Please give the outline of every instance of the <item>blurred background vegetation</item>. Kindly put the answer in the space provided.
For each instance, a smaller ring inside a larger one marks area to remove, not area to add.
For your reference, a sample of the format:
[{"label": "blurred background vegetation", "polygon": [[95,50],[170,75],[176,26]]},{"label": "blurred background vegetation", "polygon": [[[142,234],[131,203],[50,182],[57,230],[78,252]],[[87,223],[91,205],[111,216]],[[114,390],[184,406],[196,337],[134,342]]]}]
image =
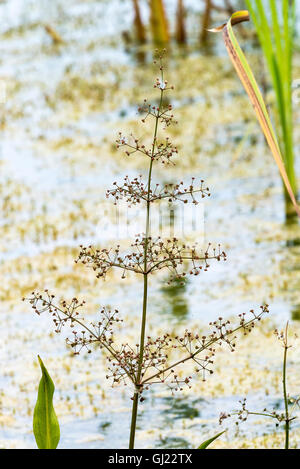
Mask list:
[{"label": "blurred background vegetation", "polygon": [[[206,241],[221,242],[228,255],[228,261],[182,286],[166,286],[165,277],[154,280],[150,287],[151,331],[155,333],[165,329],[179,330],[186,322],[199,330],[220,313],[227,318],[265,302],[270,304],[271,318],[240,347],[240,354],[235,360],[224,350],[221,355],[214,378],[205,383],[196,382],[190,394],[174,398],[167,392],[153,390],[148,398],[155,406],[145,406],[140,417],[137,447],[193,447],[218,428],[219,411],[231,410],[241,396],[247,394],[249,403],[267,402],[280,405],[281,350],[274,351],[272,329],[289,318],[297,331],[300,317],[300,242],[299,225],[293,217],[287,222],[286,201],[278,171],[262,136],[249,101],[233,70],[220,35],[209,34],[206,28],[224,23],[233,11],[246,8],[249,2],[234,0],[63,0],[1,0],[0,57],[0,240],[1,308],[0,447],[34,447],[31,419],[39,373],[36,357],[38,353],[46,360],[57,389],[56,408],[61,425],[61,447],[127,447],[128,393],[110,389],[104,380],[105,370],[100,354],[98,362],[83,355],[74,359],[61,338],[53,335],[48,317],[35,318],[20,300],[35,288],[46,287],[67,298],[75,295],[88,301],[86,316],[92,319],[100,304],[119,308],[126,321],[121,333],[129,340],[134,340],[135,324],[141,308],[139,284],[134,276],[122,283],[114,272],[106,283],[96,281],[93,274],[73,263],[81,243],[112,244],[113,209],[108,208],[105,219],[101,218],[106,189],[123,176],[144,174],[143,160],[125,157],[114,147],[118,132],[142,135],[147,142],[150,132],[139,124],[137,107],[145,97],[155,101],[153,55],[154,48],[167,47],[166,78],[176,88],[170,96],[179,125],[167,130],[180,151],[177,164],[154,176],[157,180],[166,183],[193,176],[204,178],[213,195],[204,205]],[[272,54],[255,31],[257,21],[237,26],[236,32],[254,71],[275,123],[295,190],[299,176],[299,101],[300,57],[298,45],[299,13],[292,17],[288,9],[289,30],[293,44],[293,62],[288,57],[280,78],[285,87],[284,102],[279,110],[280,91],[274,84],[274,54],[284,51],[275,37],[271,36]],[[273,426],[264,424],[236,434],[234,427],[216,444],[225,447],[276,447],[278,440]],[[290,372],[293,377],[291,393],[300,389],[299,356],[294,351]],[[270,27],[277,26],[266,0],[264,5]]]}]

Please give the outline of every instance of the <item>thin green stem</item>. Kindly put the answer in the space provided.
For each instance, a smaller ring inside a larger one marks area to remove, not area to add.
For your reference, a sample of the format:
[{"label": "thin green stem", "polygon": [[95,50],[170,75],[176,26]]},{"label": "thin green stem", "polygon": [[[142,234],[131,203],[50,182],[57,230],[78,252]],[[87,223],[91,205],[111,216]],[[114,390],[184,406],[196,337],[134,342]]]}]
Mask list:
[{"label": "thin green stem", "polygon": [[248,415],[254,415],[268,417],[275,419],[278,418],[275,415],[267,413],[261,412],[262,413],[258,412],[252,412],[252,411],[250,412],[249,410]]},{"label": "thin green stem", "polygon": [[287,357],[288,345],[287,338],[288,328],[288,324],[287,322],[285,333],[284,348],[283,369],[283,375],[282,379],[283,385],[283,391],[285,407],[285,449],[289,449],[289,438],[290,422],[288,406],[288,400],[286,384],[286,375]]},{"label": "thin green stem", "polygon": [[134,445],[136,428],[137,413],[138,407],[138,392],[135,392],[134,395],[133,399],[132,412],[131,425],[130,432],[129,449],[134,449]]},{"label": "thin green stem", "polygon": [[[160,111],[163,99],[163,90],[161,90],[160,101],[155,118],[155,126],[152,144],[152,151],[148,175],[147,194],[146,223],[144,253],[143,251],[144,258],[144,274],[143,297],[141,328],[139,350],[138,368],[137,371],[135,384],[136,388],[133,399],[130,433],[129,449],[133,449],[135,440],[136,426],[138,407],[139,390],[140,386],[142,371],[144,350],[145,334],[147,318],[148,281],[147,253],[148,251],[148,240],[150,232],[150,221],[151,187],[151,181],[153,164],[153,160],[156,144],[158,128],[158,124],[160,116]],[[162,75],[162,81],[163,79],[163,73]]]}]

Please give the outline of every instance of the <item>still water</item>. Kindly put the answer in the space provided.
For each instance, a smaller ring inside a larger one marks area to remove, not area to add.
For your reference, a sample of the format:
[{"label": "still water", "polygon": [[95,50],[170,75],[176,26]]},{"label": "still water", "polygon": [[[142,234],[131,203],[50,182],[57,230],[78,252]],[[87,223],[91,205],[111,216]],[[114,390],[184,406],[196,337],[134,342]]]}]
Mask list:
[{"label": "still water", "polygon": [[[75,295],[87,301],[86,319],[94,319],[100,304],[118,307],[125,320],[120,334],[135,343],[138,332],[136,326],[141,308],[142,286],[138,278],[132,276],[122,281],[117,271],[104,282],[95,280],[93,273],[73,264],[80,244],[117,244],[114,228],[114,203],[104,231],[103,210],[106,189],[126,175],[146,175],[147,163],[140,157],[126,157],[114,147],[118,133],[142,135],[147,141],[149,130],[141,126],[137,108],[145,97],[156,100],[153,84],[157,72],[152,63],[152,45],[140,50],[134,43],[132,29],[133,15],[131,1],[51,1],[10,0],[1,2],[0,81],[2,102],[0,106],[0,236],[1,308],[0,447],[35,447],[31,424],[39,375],[36,356],[41,355],[56,384],[56,408],[61,424],[61,447],[101,448],[126,447],[130,414],[130,390],[111,389],[105,379],[105,362],[97,352],[90,356],[72,357],[61,336],[54,335],[50,317],[35,317],[21,298],[37,288],[50,288],[60,297],[71,298]],[[169,99],[174,105],[178,125],[166,131],[180,150],[176,166],[159,167],[152,177],[161,183],[203,178],[211,190],[211,197],[203,202],[203,223],[195,235],[204,242],[221,243],[228,256],[227,263],[212,263],[210,270],[184,285],[167,283],[168,277],[151,278],[149,332],[155,335],[164,330],[175,332],[190,326],[204,331],[207,324],[217,316],[231,317],[267,302],[270,306],[270,317],[252,336],[242,341],[234,357],[224,349],[217,358],[215,374],[205,383],[196,379],[191,391],[174,397],[164,388],[153,389],[141,407],[137,447],[195,447],[202,440],[219,430],[218,421],[219,412],[237,408],[239,399],[246,394],[253,409],[280,406],[281,349],[272,335],[273,327],[283,327],[287,319],[292,320],[292,328],[297,332],[300,315],[300,232],[297,224],[286,226],[284,220],[282,189],[277,170],[261,136],[250,106],[228,60],[220,36],[214,36],[207,49],[201,49],[198,42],[201,7],[197,1],[186,1],[188,11],[189,45],[183,49],[171,44],[166,61],[166,76],[175,88]],[[278,444],[272,423],[246,426],[236,433],[234,422],[227,422],[230,430],[220,444],[224,447]],[[240,39],[260,80],[264,78],[259,54],[243,34]],[[299,353],[292,351],[290,393],[299,393]],[[45,24],[53,26],[65,42],[56,46],[44,29]],[[296,156],[300,154],[299,109],[295,106],[295,134]],[[170,0],[166,2],[172,29],[176,2]],[[300,55],[295,55],[295,80],[300,75]],[[147,23],[147,2],[142,2],[143,17]],[[220,13],[213,18],[216,24],[225,20]],[[121,242],[128,245],[131,241],[124,235]]]}]

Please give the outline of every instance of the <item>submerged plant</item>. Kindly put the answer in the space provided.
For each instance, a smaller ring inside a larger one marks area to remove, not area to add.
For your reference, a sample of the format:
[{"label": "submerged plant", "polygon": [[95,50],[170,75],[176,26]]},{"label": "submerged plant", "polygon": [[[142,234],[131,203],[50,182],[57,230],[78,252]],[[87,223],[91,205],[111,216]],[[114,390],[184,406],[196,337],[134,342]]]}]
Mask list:
[{"label": "submerged plant", "polygon": [[174,391],[181,391],[185,385],[190,387],[192,376],[185,371],[185,363],[191,361],[195,366],[194,373],[201,373],[204,380],[207,374],[212,374],[214,359],[218,346],[226,343],[231,351],[235,351],[237,330],[247,335],[268,310],[268,305],[261,306],[257,314],[251,309],[249,317],[244,313],[238,315],[236,325],[220,317],[209,324],[210,330],[206,336],[186,329],[183,335],[175,336],[167,332],[157,337],[152,337],[147,334],[148,315],[148,293],[150,276],[163,269],[169,273],[170,282],[185,281],[188,276],[196,276],[208,270],[211,261],[226,261],[226,253],[218,246],[213,248],[209,242],[207,249],[199,249],[197,245],[189,246],[175,237],[165,239],[152,233],[150,212],[153,204],[160,203],[177,202],[198,204],[198,200],[210,195],[209,189],[205,186],[203,181],[192,178],[192,182],[185,186],[183,182],[163,185],[155,184],[152,180],[154,168],[160,165],[164,168],[173,161],[177,154],[177,149],[168,138],[161,140],[160,133],[160,125],[166,128],[174,122],[172,107],[165,98],[165,93],[173,88],[165,79],[161,55],[158,60],[160,76],[153,84],[159,95],[158,103],[150,104],[146,99],[138,111],[143,114],[142,122],[153,119],[153,135],[151,145],[148,149],[139,137],[125,137],[120,133],[117,140],[117,147],[125,149],[125,156],[140,155],[148,160],[148,174],[145,181],[140,177],[132,179],[126,176],[123,183],[114,183],[112,188],[105,194],[117,204],[123,198],[130,206],[139,204],[145,216],[144,232],[136,236],[128,251],[122,252],[119,245],[108,248],[87,247],[81,246],[77,261],[93,269],[97,278],[104,278],[111,269],[120,269],[122,279],[130,272],[139,276],[143,284],[142,306],[139,338],[133,343],[120,343],[115,339],[114,326],[122,321],[117,310],[112,311],[104,306],[101,310],[98,318],[93,324],[87,324],[82,315],[86,303],[75,298],[70,301],[56,301],[54,295],[46,290],[42,293],[34,292],[28,299],[37,315],[46,312],[50,313],[54,322],[56,332],[60,333],[64,326],[69,325],[73,330],[71,338],[67,339],[67,343],[77,355],[84,349],[90,354],[96,347],[106,353],[108,366],[107,377],[114,384],[130,385],[133,389],[129,447],[134,449],[138,404],[144,400],[145,391],[157,384],[164,384]]},{"label": "submerged plant", "polygon": [[[252,415],[270,418],[274,420],[277,427],[282,424],[284,425],[284,448],[289,450],[290,444],[290,437],[291,423],[296,419],[295,412],[297,408],[300,409],[300,395],[296,398],[291,398],[287,391],[287,364],[288,350],[292,347],[288,341],[288,323],[287,323],[284,331],[279,332],[276,328],[274,333],[279,341],[280,341],[283,348],[282,375],[282,394],[284,411],[280,412],[276,410],[269,410],[265,408],[261,411],[252,411],[247,408],[247,402],[246,398],[240,401],[241,409],[230,414],[221,413],[220,418],[220,424],[227,418],[233,416],[237,416],[237,424],[247,421],[248,417]],[[293,406],[289,409],[289,404]]]}]

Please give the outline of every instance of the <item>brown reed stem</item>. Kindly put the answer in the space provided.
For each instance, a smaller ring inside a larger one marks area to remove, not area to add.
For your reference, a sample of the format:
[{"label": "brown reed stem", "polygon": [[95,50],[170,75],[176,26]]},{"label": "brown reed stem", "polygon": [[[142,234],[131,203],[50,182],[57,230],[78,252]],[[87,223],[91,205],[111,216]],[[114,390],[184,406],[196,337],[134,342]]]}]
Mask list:
[{"label": "brown reed stem", "polygon": [[208,29],[211,22],[212,0],[205,0],[206,6],[205,4],[205,9],[203,13],[202,24],[201,36],[200,41],[201,39],[201,44],[205,44],[207,41],[207,29]]},{"label": "brown reed stem", "polygon": [[166,44],[169,40],[168,23],[163,2],[163,0],[150,0],[150,12],[151,10],[150,19],[151,27],[153,38],[153,42],[158,45],[162,45]]},{"label": "brown reed stem", "polygon": [[186,43],[186,39],[185,18],[185,9],[183,4],[183,0],[178,0],[176,15],[176,39],[179,44],[184,44]]},{"label": "brown reed stem", "polygon": [[146,42],[146,34],[144,25],[141,17],[139,5],[138,0],[133,0],[133,5],[135,14],[134,19],[134,23],[136,31],[137,40],[142,44]]}]

